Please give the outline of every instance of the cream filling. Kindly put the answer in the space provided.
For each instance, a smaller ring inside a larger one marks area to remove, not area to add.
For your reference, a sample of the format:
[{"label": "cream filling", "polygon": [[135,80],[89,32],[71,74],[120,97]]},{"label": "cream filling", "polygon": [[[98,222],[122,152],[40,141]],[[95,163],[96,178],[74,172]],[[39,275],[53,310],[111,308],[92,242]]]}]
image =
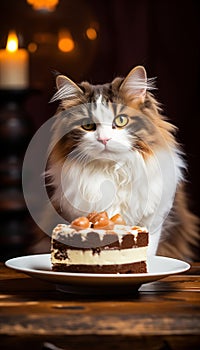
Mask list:
[{"label": "cream filling", "polygon": [[103,265],[124,264],[133,263],[142,261],[146,261],[147,255],[147,247],[140,247],[138,248],[125,249],[117,250],[103,250],[99,253],[93,254],[91,250],[72,250],[68,249],[67,252],[68,258],[60,260],[54,257],[58,250],[54,250],[52,254],[52,263],[55,264],[78,265]]}]

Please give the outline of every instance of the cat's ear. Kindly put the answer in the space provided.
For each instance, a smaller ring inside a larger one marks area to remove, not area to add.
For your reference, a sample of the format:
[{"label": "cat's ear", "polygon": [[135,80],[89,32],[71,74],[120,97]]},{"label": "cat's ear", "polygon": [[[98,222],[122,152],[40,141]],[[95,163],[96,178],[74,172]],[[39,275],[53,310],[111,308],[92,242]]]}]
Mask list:
[{"label": "cat's ear", "polygon": [[58,75],[56,79],[57,92],[54,95],[51,100],[51,102],[58,100],[73,99],[71,98],[77,97],[81,94],[83,94],[83,92],[79,87],[79,86],[72,81],[72,80],[67,77],[63,75]]},{"label": "cat's ear", "polygon": [[138,66],[133,69],[130,72],[124,80],[120,88],[120,92],[124,93],[127,98],[131,100],[137,98],[139,98],[143,100],[145,97],[146,92],[147,88],[147,76],[145,68],[142,66]]}]

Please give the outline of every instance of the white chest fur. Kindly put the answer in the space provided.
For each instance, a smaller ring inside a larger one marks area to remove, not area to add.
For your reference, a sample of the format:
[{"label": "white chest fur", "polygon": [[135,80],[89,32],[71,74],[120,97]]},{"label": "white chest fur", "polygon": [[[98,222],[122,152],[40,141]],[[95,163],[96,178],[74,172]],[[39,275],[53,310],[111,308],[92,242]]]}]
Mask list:
[{"label": "white chest fur", "polygon": [[83,165],[75,161],[71,162],[66,161],[62,167],[56,167],[56,173],[53,174],[54,180],[54,186],[58,189],[55,193],[54,198],[64,213],[66,213],[69,221],[78,216],[86,214],[92,211],[101,211],[106,210],[110,216],[121,212],[128,224],[147,226],[151,234],[158,231],[158,229],[162,224],[163,220],[171,208],[177,184],[181,176],[182,161],[175,152],[162,150],[155,153],[145,161],[138,151],[133,153],[125,161],[117,162],[100,159],[94,160]]}]

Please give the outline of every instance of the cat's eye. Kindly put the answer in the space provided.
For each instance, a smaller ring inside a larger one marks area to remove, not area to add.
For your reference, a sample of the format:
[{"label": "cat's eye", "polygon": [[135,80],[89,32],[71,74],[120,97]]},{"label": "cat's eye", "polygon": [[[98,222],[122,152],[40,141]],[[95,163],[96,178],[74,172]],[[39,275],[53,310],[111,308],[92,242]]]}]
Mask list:
[{"label": "cat's eye", "polygon": [[86,122],[80,126],[82,127],[82,128],[87,131],[94,131],[96,128],[96,124],[91,122]]},{"label": "cat's eye", "polygon": [[127,116],[125,115],[121,115],[117,116],[114,120],[114,125],[118,127],[122,127],[126,126],[129,120]]}]

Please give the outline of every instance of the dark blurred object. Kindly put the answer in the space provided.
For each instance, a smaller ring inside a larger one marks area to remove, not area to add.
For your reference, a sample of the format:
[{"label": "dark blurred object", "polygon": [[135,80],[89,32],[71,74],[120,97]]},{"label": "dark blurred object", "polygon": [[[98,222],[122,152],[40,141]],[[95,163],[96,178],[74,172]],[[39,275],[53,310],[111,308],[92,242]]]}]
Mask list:
[{"label": "dark blurred object", "polygon": [[0,90],[0,223],[0,252],[1,260],[4,260],[10,257],[23,254],[30,242],[31,236],[31,225],[28,224],[29,216],[23,196],[22,185],[22,176],[21,172],[24,154],[32,134],[33,127],[31,122],[23,108],[24,101],[30,92],[29,90]]},{"label": "dark blurred object", "polygon": [[45,342],[43,345],[43,350],[64,350],[64,349],[59,347],[59,348],[53,344],[48,342]]}]

